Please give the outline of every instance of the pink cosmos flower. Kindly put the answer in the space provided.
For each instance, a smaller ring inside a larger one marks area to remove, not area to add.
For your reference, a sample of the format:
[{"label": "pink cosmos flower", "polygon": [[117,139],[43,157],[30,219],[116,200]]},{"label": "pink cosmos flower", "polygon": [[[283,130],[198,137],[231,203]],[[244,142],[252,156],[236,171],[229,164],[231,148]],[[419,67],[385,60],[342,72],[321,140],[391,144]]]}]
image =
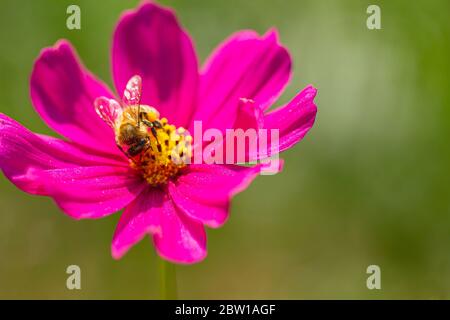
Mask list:
[{"label": "pink cosmos flower", "polygon": [[[0,166],[6,177],[20,189],[31,194],[51,197],[63,212],[75,219],[92,219],[101,218],[124,209],[112,240],[112,256],[118,259],[146,235],[150,235],[160,256],[176,263],[192,263],[200,261],[206,256],[206,236],[204,226],[215,228],[223,225],[228,218],[231,197],[246,188],[262,169],[262,164],[253,166],[190,164],[175,168],[175,173],[162,166],[153,172],[148,166],[137,167],[117,146],[117,133],[98,116],[115,121],[119,116],[107,112],[123,112],[124,102],[114,96],[108,87],[92,75],[80,62],[72,46],[62,39],[53,47],[44,49],[35,63],[30,82],[31,99],[36,110],[48,126],[64,137],[64,140],[31,132],[7,116],[0,114]],[[137,74],[142,80],[141,104],[156,108],[168,129],[183,127],[191,131],[194,120],[202,121],[203,129],[216,128],[223,131],[229,128],[279,129],[279,144],[276,151],[286,150],[301,140],[313,125],[316,113],[314,100],[317,90],[310,85],[298,94],[290,103],[271,112],[266,111],[279,96],[287,83],[291,72],[291,61],[288,51],[279,44],[276,31],[270,31],[262,37],[252,31],[240,31],[233,35],[217,48],[200,70],[191,38],[180,26],[173,12],[152,3],[145,3],[135,10],[127,12],[121,17],[114,33],[112,51],[112,71],[116,92],[120,94],[125,90],[129,80]],[[167,160],[162,152],[152,151],[158,161]],[[97,113],[94,105],[97,100]]]}]

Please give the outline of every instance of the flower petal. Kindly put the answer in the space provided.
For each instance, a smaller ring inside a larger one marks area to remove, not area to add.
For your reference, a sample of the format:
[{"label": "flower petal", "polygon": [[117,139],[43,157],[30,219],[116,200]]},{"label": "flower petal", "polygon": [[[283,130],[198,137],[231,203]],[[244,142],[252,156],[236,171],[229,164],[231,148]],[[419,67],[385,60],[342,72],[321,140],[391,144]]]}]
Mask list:
[{"label": "flower petal", "polygon": [[114,141],[114,134],[95,112],[94,101],[99,96],[113,97],[107,87],[92,76],[80,63],[71,45],[66,41],[60,41],[52,48],[44,49],[35,63],[31,77],[30,86],[31,96],[35,109],[49,126],[63,136],[77,143],[116,154],[120,152],[116,147]]},{"label": "flower petal", "polygon": [[159,219],[161,232],[154,234],[153,239],[157,250],[160,256],[172,262],[188,264],[199,262],[205,258],[207,254],[206,245],[206,234],[202,224],[183,215],[174,205],[167,196],[161,209]]},{"label": "flower petal", "polygon": [[169,192],[177,207],[181,210],[188,216],[209,226],[214,228],[219,227],[225,223],[228,217],[231,198],[237,193],[243,191],[260,172],[262,168],[262,164],[252,167],[246,167],[231,165],[190,165],[186,173],[179,177],[174,184],[169,185]]},{"label": "flower petal", "polygon": [[151,234],[160,233],[159,218],[165,193],[159,189],[146,188],[139,197],[134,200],[124,211],[120,218],[113,237],[111,249],[112,255],[115,259],[120,259],[131,247],[139,242],[147,234]]},{"label": "flower petal", "polygon": [[[10,179],[24,174],[30,169],[47,170],[51,169],[87,166],[109,165],[114,166],[127,166],[127,162],[123,156],[116,156],[89,149],[63,140],[43,135],[39,135],[32,132],[27,129],[14,120],[0,113],[0,167]],[[33,193],[32,190],[23,190]]]},{"label": "flower petal", "polygon": [[77,219],[84,218],[97,218],[121,209],[132,200],[142,189],[145,184],[137,178],[123,158],[106,155],[55,138],[34,134],[10,118],[0,114],[0,167],[6,177],[22,190],[32,194],[48,196],[52,197],[67,214]]},{"label": "flower petal", "polygon": [[242,31],[232,36],[216,49],[206,63],[200,80],[199,107],[194,118],[203,121],[207,127],[222,129],[232,127],[236,114],[240,98],[247,98],[255,100],[265,110],[278,98],[290,78],[291,70],[291,61],[288,51],[278,43],[276,31],[270,31],[262,37],[251,31]]},{"label": "flower petal", "polygon": [[181,192],[174,183],[169,183],[168,189],[171,197],[178,208],[191,218],[199,221],[210,227],[215,228],[222,226],[226,221],[229,215],[229,208],[230,206],[229,201],[225,200],[214,203],[206,203],[200,199],[196,199],[194,194],[194,196],[187,194]]},{"label": "flower petal", "polygon": [[255,103],[255,101],[241,97],[239,106],[237,111],[236,118],[234,124],[234,129],[241,129],[245,130],[249,129],[253,129],[257,130],[264,127],[264,113],[261,107]]},{"label": "flower petal", "polygon": [[266,145],[259,146],[260,138],[260,131],[259,130],[264,128],[264,113],[261,107],[253,100],[241,98],[239,105],[233,127],[234,131],[227,132],[223,142],[222,151],[224,158],[228,164],[232,163],[236,164],[241,163],[249,163],[259,159],[257,156],[259,149],[257,149]]},{"label": "flower petal", "polygon": [[285,106],[268,113],[264,117],[264,128],[269,130],[272,129],[279,129],[279,146],[269,146],[270,154],[281,152],[291,147],[302,139],[312,127],[315,121],[317,110],[314,100],[318,90],[311,86],[308,86],[303,90],[292,100]]},{"label": "flower petal", "polygon": [[119,259],[135,244],[141,240],[147,234],[152,235],[158,253],[164,258],[173,262],[180,263],[194,263],[203,259],[206,255],[206,235],[203,226],[199,223],[184,216],[175,206],[164,190],[155,188],[148,188],[125,210],[118,224],[112,243],[112,254],[114,258]]},{"label": "flower petal", "polygon": [[[241,103],[234,124],[234,129],[241,129],[245,131],[253,128],[256,138],[252,140],[254,144],[245,144],[245,154],[240,158],[247,162],[251,162],[266,158],[279,153],[291,147],[302,139],[314,124],[317,108],[314,101],[317,91],[314,87],[308,86],[297,95],[293,100],[283,107],[278,108],[271,112],[264,114],[262,110],[253,100],[241,99]],[[233,136],[226,136],[223,152],[225,158],[229,160],[233,158],[229,153],[233,151],[230,146],[234,146],[234,159],[236,163],[238,148],[235,143],[231,144],[229,140],[236,138]],[[278,130],[278,143],[272,137],[272,130]]]},{"label": "flower petal", "polygon": [[122,209],[136,198],[146,186],[145,182],[141,180],[139,175],[130,168],[105,166],[98,166],[96,167],[83,167],[31,172],[27,174],[34,176],[38,179],[44,181],[45,194],[53,198],[59,207],[67,214],[76,219],[94,219],[103,217],[118,211]]},{"label": "flower petal", "polygon": [[123,15],[115,30],[112,52],[113,66],[113,76],[118,93],[123,93],[128,80],[135,75],[141,76],[143,82],[142,103],[153,106],[158,109],[162,116],[168,118],[170,122],[178,126],[185,126],[190,122],[194,109],[197,95],[198,69],[196,55],[190,37],[180,26],[173,12],[152,3],[145,3],[136,10],[130,11]]}]

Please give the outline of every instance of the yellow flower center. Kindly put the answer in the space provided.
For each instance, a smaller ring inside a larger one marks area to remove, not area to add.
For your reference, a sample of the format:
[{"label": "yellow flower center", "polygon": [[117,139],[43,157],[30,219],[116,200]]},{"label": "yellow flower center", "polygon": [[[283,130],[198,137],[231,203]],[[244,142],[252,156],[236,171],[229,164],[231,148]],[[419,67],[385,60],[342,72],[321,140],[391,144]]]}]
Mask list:
[{"label": "yellow flower center", "polygon": [[[166,118],[159,119],[159,114],[154,108],[150,108],[156,112],[144,114],[143,117],[146,122],[141,120],[139,127],[146,132],[148,139],[147,143],[142,152],[132,158],[130,163],[133,168],[141,172],[144,179],[152,186],[159,186],[165,184],[171,178],[176,177],[185,166],[187,161],[192,156],[191,148],[192,138],[182,126],[177,128],[173,125],[169,124]],[[148,106],[141,106],[141,110],[148,110]],[[136,108],[136,106],[128,107],[129,108]]]}]

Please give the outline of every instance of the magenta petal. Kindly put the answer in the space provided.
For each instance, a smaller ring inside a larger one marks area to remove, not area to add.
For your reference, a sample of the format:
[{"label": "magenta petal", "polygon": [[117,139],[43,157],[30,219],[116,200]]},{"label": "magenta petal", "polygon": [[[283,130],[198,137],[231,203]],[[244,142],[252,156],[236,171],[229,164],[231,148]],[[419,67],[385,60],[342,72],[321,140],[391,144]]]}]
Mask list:
[{"label": "magenta petal", "polygon": [[130,11],[123,15],[115,30],[112,52],[113,68],[113,76],[118,93],[123,92],[128,80],[135,75],[141,75],[143,91],[142,102],[157,108],[163,117],[167,117],[169,121],[177,126],[187,126],[190,122],[194,109],[197,95],[198,69],[196,55],[190,37],[180,26],[173,12],[152,3],[145,3],[136,10]]},{"label": "magenta petal", "polygon": [[164,190],[156,188],[148,188],[142,192],[140,196],[132,203],[128,206],[121,217],[115,232],[112,243],[112,254],[115,259],[121,258],[131,247],[137,243],[147,234],[152,235],[158,253],[165,259],[178,263],[193,263],[198,262],[206,257],[206,235],[203,226],[199,223],[186,217],[174,207],[173,203]]},{"label": "magenta petal", "polygon": [[199,221],[210,227],[215,228],[222,226],[226,221],[229,215],[229,200],[218,201],[214,203],[210,201],[208,203],[196,198],[190,194],[186,194],[179,190],[179,189],[174,183],[169,183],[169,187],[168,189],[171,197],[178,208],[191,218]]},{"label": "magenta petal", "polygon": [[[246,189],[256,176],[260,173],[262,166],[247,167],[231,165],[208,165],[190,165],[186,173],[179,177],[175,183],[176,190],[172,187],[171,194],[175,202],[187,215],[213,227],[221,226],[225,221],[228,215],[223,213],[229,206],[229,202],[234,195]],[[208,206],[215,209],[215,211],[209,212],[202,210]],[[217,211],[220,209],[224,211]]]},{"label": "magenta petal", "polygon": [[291,59],[286,49],[279,44],[275,30],[261,37],[251,31],[242,31],[232,36],[216,49],[207,62],[200,80],[199,107],[194,119],[206,122],[207,126],[221,129],[226,128],[231,128],[234,122],[240,98],[247,98],[255,100],[263,109],[268,108],[279,96],[290,78],[291,68]]},{"label": "magenta petal", "polygon": [[234,124],[234,129],[241,129],[245,130],[249,129],[253,129],[257,130],[264,127],[264,114],[262,108],[253,101],[248,99],[242,98],[239,105],[237,112],[236,118]]},{"label": "magenta petal", "polygon": [[[246,148],[245,159],[246,162],[256,161],[281,152],[291,147],[302,139],[314,124],[317,108],[313,101],[318,91],[314,87],[308,86],[297,95],[293,100],[283,107],[278,108],[264,115],[262,110],[254,101],[242,98],[234,124],[234,129],[255,129],[253,130],[263,129],[267,130],[267,137],[267,141],[259,145],[260,151],[256,147],[252,150]],[[277,129],[279,137],[278,144],[271,140],[272,129]],[[224,149],[225,157],[228,150]],[[233,151],[237,154],[237,148]]]},{"label": "magenta petal", "polygon": [[114,143],[114,134],[95,112],[94,101],[99,96],[113,97],[107,87],[93,77],[80,63],[71,45],[66,41],[60,41],[54,47],[43,50],[35,63],[31,78],[30,86],[31,96],[35,109],[50,127],[60,134],[75,142],[108,152],[118,154],[119,152]]},{"label": "magenta petal", "polygon": [[308,86],[296,96],[293,100],[283,107],[277,109],[265,115],[264,120],[264,129],[279,129],[279,148],[273,148],[269,147],[271,153],[275,153],[283,151],[291,147],[302,139],[312,127],[314,123],[317,111],[317,108],[314,102],[317,91],[314,87]]},{"label": "magenta petal", "polygon": [[123,159],[101,154],[59,139],[34,134],[13,120],[0,114],[0,168],[8,178],[19,188],[28,193],[52,197],[67,214],[75,218],[97,218],[121,209],[132,200],[142,189],[145,185],[136,176]]},{"label": "magenta petal", "polygon": [[45,194],[52,197],[61,209],[70,216],[76,219],[93,219],[100,218],[113,213],[123,208],[136,198],[146,185],[134,171],[130,168],[103,166],[96,167],[86,167],[59,169],[29,173],[45,181]]},{"label": "magenta petal", "polygon": [[163,204],[164,192],[159,189],[146,188],[139,197],[134,200],[124,211],[119,220],[113,239],[111,248],[112,250],[112,256],[116,259],[120,259],[131,247],[137,243],[147,234],[161,233],[161,229],[159,225],[160,213]]},{"label": "magenta petal", "polygon": [[[0,167],[5,174],[13,183],[17,183],[17,177],[24,177],[28,171],[60,169],[61,168],[71,168],[83,166],[97,166],[101,165],[122,166],[128,166],[123,157],[117,157],[107,154],[103,154],[72,143],[55,138],[42,135],[38,135],[28,130],[12,119],[0,113]],[[44,182],[30,179],[28,185],[22,178],[21,183],[18,187],[27,192],[34,194],[39,194],[39,188],[35,188]]]},{"label": "magenta petal", "polygon": [[184,216],[175,206],[164,190],[156,188],[148,188],[142,192],[140,196],[132,203],[128,206],[121,217],[115,232],[112,243],[112,254],[114,258],[119,259],[134,245],[142,239],[147,234],[152,235],[157,250],[160,255],[166,259],[178,263],[193,263],[198,262],[206,256],[206,235],[203,226],[199,223]]},{"label": "magenta petal", "polygon": [[[261,107],[255,103],[255,101],[242,98],[240,101],[233,127],[236,131],[240,129],[245,130],[240,134],[244,134],[248,130],[253,130],[255,135],[254,137],[250,135],[246,140],[247,140],[243,154],[239,154],[240,151],[236,142],[236,139],[234,135],[226,135],[224,141],[223,149],[224,159],[233,163],[248,163],[258,159],[258,139],[259,129],[263,129],[264,125],[264,113]],[[234,148],[229,147],[234,145]]]},{"label": "magenta petal", "polygon": [[160,256],[172,262],[189,264],[198,262],[204,259],[207,253],[206,246],[206,234],[202,224],[183,215],[174,205],[171,199],[166,197],[163,203],[160,213],[159,220],[161,232],[155,233],[153,237],[156,248]]}]

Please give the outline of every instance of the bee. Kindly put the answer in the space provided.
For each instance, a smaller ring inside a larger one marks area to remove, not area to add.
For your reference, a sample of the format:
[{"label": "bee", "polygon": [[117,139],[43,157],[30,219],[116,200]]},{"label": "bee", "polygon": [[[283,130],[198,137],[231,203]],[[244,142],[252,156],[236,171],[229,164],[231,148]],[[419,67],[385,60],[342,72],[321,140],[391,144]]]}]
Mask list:
[{"label": "bee", "polygon": [[145,105],[141,105],[142,85],[141,77],[136,75],[129,80],[124,91],[122,101],[123,107],[115,100],[102,97],[97,98],[94,104],[97,113],[108,125],[114,129],[116,143],[119,148],[128,158],[133,159],[137,156],[146,152],[151,146],[152,139],[154,139],[158,150],[161,150],[161,146],[158,140],[157,129],[161,129],[162,125],[159,121],[159,113],[155,108]]}]

